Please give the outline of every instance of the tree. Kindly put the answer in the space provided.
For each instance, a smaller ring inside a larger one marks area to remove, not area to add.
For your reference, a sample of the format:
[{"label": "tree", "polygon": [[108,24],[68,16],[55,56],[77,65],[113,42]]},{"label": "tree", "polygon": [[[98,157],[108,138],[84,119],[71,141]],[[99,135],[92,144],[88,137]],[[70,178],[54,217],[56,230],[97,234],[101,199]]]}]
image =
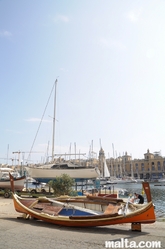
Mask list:
[{"label": "tree", "polygon": [[70,177],[70,176],[66,174],[62,174],[60,177],[56,177],[56,179],[49,182],[49,186],[54,190],[54,194],[57,196],[64,195],[76,195],[76,193],[73,189],[74,183],[75,185],[75,180]]}]

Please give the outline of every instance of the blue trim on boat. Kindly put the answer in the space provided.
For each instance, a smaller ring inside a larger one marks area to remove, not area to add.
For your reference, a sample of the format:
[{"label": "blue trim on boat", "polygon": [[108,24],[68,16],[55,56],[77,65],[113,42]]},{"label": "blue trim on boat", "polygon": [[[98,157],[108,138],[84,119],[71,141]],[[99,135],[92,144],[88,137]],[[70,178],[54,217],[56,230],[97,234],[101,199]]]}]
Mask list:
[{"label": "blue trim on boat", "polygon": [[83,216],[88,215],[94,215],[92,213],[85,211],[73,209],[67,209],[63,208],[59,213],[59,215],[68,216],[82,216],[85,215]]}]

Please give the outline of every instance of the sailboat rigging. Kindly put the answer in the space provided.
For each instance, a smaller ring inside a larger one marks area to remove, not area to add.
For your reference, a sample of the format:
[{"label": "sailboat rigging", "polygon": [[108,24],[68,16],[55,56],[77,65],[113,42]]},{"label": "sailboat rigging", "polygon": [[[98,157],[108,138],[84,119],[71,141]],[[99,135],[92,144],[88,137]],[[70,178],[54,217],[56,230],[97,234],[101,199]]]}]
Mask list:
[{"label": "sailboat rigging", "polygon": [[[40,182],[48,182],[53,179],[64,174],[66,174],[73,178],[77,181],[81,181],[87,179],[96,179],[98,176],[98,172],[95,167],[91,166],[85,167],[87,166],[80,166],[69,161],[69,162],[61,158],[61,154],[58,161],[56,160],[55,162],[54,158],[55,154],[54,154],[55,134],[55,125],[56,117],[55,119],[56,111],[56,96],[57,82],[57,78],[54,84],[55,91],[54,96],[54,105],[53,122],[53,126],[52,147],[52,153],[51,157],[52,159],[50,163],[48,163],[41,165],[33,165],[26,167],[28,174],[29,175],[36,180]],[[79,153],[79,155],[84,155],[84,153],[82,154]]]},{"label": "sailboat rigging", "polygon": [[[36,134],[34,139],[30,150],[26,161],[28,162],[30,158],[30,156],[32,152],[35,142],[41,126],[43,119],[45,115],[46,110],[52,94],[54,88],[54,84],[50,94],[47,102],[42,116],[37,130]],[[53,127],[53,133],[54,133],[55,133],[55,104],[54,106],[54,110],[53,125],[54,129]],[[57,80],[56,78],[55,85],[55,103],[56,101],[56,88]],[[54,138],[53,139],[52,144],[53,144],[52,155],[54,152]],[[53,138],[54,136],[54,134],[53,134]]]}]

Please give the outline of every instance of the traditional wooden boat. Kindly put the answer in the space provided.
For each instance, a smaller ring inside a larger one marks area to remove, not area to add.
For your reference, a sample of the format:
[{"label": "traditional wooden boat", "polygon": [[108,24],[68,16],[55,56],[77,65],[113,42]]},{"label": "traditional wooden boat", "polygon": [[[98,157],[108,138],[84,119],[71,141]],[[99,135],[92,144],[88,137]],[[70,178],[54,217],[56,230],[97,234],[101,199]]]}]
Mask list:
[{"label": "traditional wooden boat", "polygon": [[13,193],[13,198],[15,209],[18,212],[26,214],[26,217],[31,217],[40,220],[58,225],[66,226],[83,227],[89,227],[111,225],[125,223],[151,223],[155,222],[155,217],[154,208],[152,202],[145,204],[140,205],[136,204],[120,203],[107,205],[104,212],[96,212],[86,208],[82,208],[77,206],[66,203],[61,202],[51,199],[44,197],[37,198],[36,200],[27,200],[29,199],[19,197],[18,195]]},{"label": "traditional wooden boat", "polygon": [[[99,211],[95,211],[67,203],[61,202],[45,197],[40,197],[35,200],[33,199],[22,198],[14,193],[14,183],[13,178],[10,174],[11,183],[11,187],[13,192],[13,200],[16,211],[25,214],[26,218],[30,217],[57,225],[72,227],[87,227],[102,226],[118,224],[127,223],[151,223],[155,222],[155,218],[154,207],[151,201],[146,204],[134,204],[122,202],[117,202],[106,204],[105,210]],[[102,206],[103,202],[100,200],[101,196],[99,200],[96,204]],[[96,202],[94,199],[92,201]]]}]

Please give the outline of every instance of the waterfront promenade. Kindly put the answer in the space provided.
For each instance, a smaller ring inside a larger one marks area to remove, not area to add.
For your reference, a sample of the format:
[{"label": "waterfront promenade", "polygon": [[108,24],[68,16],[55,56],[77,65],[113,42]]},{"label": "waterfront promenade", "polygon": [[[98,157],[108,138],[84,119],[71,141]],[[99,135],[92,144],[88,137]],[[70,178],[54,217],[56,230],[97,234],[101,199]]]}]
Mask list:
[{"label": "waterfront promenade", "polygon": [[113,240],[118,242],[121,238],[138,243],[141,241],[161,241],[161,248],[165,248],[165,221],[157,221],[156,223],[147,225],[142,225],[142,232],[137,232],[131,231],[131,224],[116,225],[103,227],[87,228],[69,228],[57,226],[39,221],[33,220],[26,220],[16,217],[22,217],[22,214],[16,212],[13,206],[13,202],[11,198],[7,199],[0,197],[0,249],[8,248],[9,249],[46,249],[44,248],[53,249],[100,249],[105,248],[105,241]]}]

